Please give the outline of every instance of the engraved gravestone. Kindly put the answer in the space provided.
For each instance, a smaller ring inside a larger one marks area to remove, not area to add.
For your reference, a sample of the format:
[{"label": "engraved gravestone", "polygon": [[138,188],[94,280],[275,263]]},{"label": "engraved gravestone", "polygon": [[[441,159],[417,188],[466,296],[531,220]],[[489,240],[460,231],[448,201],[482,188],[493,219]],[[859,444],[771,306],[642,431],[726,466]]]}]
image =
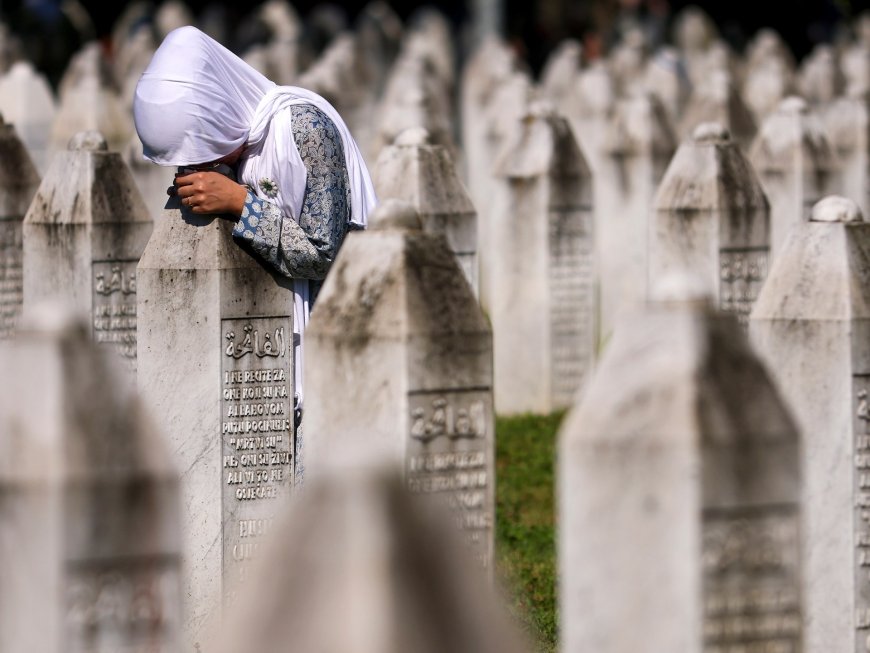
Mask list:
[{"label": "engraved gravestone", "polygon": [[733,316],[723,315],[704,301],[682,301],[686,291],[676,288],[674,294],[621,321],[594,376],[559,430],[558,471],[561,651],[621,653],[644,650],[719,653],[738,651],[801,652],[800,470],[798,430]]},{"label": "engraved gravestone", "polygon": [[305,429],[313,435],[307,443],[307,469],[316,474],[353,444],[361,444],[388,462],[403,467],[407,485],[413,493],[443,496],[455,511],[455,517],[481,564],[491,569],[494,532],[494,428],[492,397],[492,333],[471,289],[442,235],[422,232],[419,215],[407,202],[387,199],[379,206],[366,233],[350,233],[323,287],[306,332]]},{"label": "engraved gravestone", "polygon": [[177,653],[181,620],[181,571],[178,478],[164,440],[143,409],[117,359],[90,343],[87,323],[72,320],[69,313],[53,305],[32,310],[16,337],[0,346],[3,373],[0,383],[0,544],[0,648],[4,651],[38,651],[46,653],[98,651],[151,651],[155,653]]},{"label": "engraved gravestone", "polygon": [[721,310],[736,314],[741,324],[745,326],[753,303],[767,275],[770,244],[770,212],[768,202],[754,171],[726,129],[716,123],[706,123],[699,126],[688,141],[681,145],[666,172],[655,199],[651,240],[649,281],[651,298],[656,296],[658,283],[676,273],[693,277],[703,284]]},{"label": "engraved gravestone", "polygon": [[651,206],[655,193],[676,148],[676,140],[664,110],[659,101],[653,95],[639,94],[618,101],[603,131],[603,143],[598,173],[595,177],[595,226],[600,305],[600,339],[605,340],[611,332],[621,310],[646,300],[647,294],[647,279]]},{"label": "engraved gravestone", "polygon": [[[296,501],[277,527],[258,568],[219,640],[218,653],[253,651],[261,653],[322,653],[326,651],[444,653],[521,653],[528,650],[526,639],[511,623],[496,594],[453,531],[448,515],[407,492],[399,473],[394,468],[365,469],[357,459],[356,466],[335,470],[307,487],[303,501]],[[360,440],[352,452],[365,455],[365,443]]]},{"label": "engraved gravestone", "polygon": [[24,219],[24,311],[44,300],[63,298],[89,318],[93,340],[117,351],[135,370],[136,356],[136,266],[153,228],[153,222],[128,168],[119,153],[107,151],[106,142],[98,132],[82,132],[72,139],[67,150],[56,155]]},{"label": "engraved gravestone", "polygon": [[490,258],[487,273],[490,280],[488,309],[494,332],[496,410],[500,413],[548,412],[568,406],[592,365],[595,341],[595,306],[592,183],[589,169],[566,120],[552,111],[547,103],[533,103],[507,139],[496,166],[498,185],[492,196],[492,223],[489,235]]},{"label": "engraved gravestone", "polygon": [[804,503],[804,525],[801,538],[805,573],[804,593],[807,618],[804,624],[806,651],[840,650],[866,653],[870,636],[870,577],[867,572],[870,555],[870,400],[870,228],[854,201],[832,195],[815,205],[810,219],[797,221],[771,270],[751,316],[748,333],[794,411],[803,435]]},{"label": "engraved gravestone", "polygon": [[25,148],[12,125],[5,123],[0,115],[0,340],[8,338],[13,332],[22,308],[23,296],[23,237],[22,226],[23,220],[39,184],[40,178]]},{"label": "engraved gravestone", "polygon": [[477,231],[477,214],[465,188],[458,176],[449,153],[443,146],[432,144],[425,129],[415,128],[401,133],[393,145],[381,151],[373,175],[378,197],[384,199],[393,198],[407,201],[413,205],[420,216],[425,231],[444,235],[452,252],[477,296],[478,284]]},{"label": "engraved gravestone", "polygon": [[249,561],[256,557],[259,541],[293,485],[295,460],[294,419],[294,345],[292,280],[271,276],[256,259],[232,240],[233,222],[222,217],[195,215],[181,208],[177,198],[170,198],[136,269],[138,324],[138,378],[140,390],[170,441],[173,456],[182,472],[183,526],[186,597],[185,650],[192,650],[206,638],[209,619],[218,617],[220,606],[232,608],[237,584],[244,582]]},{"label": "engraved gravestone", "polygon": [[46,78],[35,70],[32,64],[26,61],[17,61],[0,79],[0,111],[6,120],[14,125],[15,129],[28,151],[39,173],[44,175],[49,163],[48,140],[55,113],[55,101],[50,87]]},{"label": "engraved gravestone", "polygon": [[750,160],[759,178],[770,203],[771,215],[771,257],[775,260],[790,228],[808,217],[813,205],[832,190],[837,181],[833,152],[820,121],[802,98],[790,97],[783,101],[762,125],[750,152]]}]

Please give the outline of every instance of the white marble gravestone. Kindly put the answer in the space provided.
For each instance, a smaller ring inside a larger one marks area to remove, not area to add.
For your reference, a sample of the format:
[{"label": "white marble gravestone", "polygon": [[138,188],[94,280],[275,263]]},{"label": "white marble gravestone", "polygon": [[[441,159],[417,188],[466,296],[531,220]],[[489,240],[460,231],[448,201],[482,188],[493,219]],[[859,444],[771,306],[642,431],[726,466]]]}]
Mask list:
[{"label": "white marble gravestone", "polygon": [[811,106],[824,106],[840,95],[845,90],[845,81],[839,63],[836,50],[830,45],[821,44],[816,46],[811,53],[802,62],[797,83],[800,94]]},{"label": "white marble gravestone", "polygon": [[0,363],[4,372],[0,381],[0,541],[0,648],[5,651],[37,651],[55,653],[95,651],[150,651],[156,653],[178,653],[181,619],[181,571],[178,478],[163,438],[133,392],[132,384],[119,369],[120,362],[89,342],[88,326],[54,304],[32,310],[14,339],[0,344]]},{"label": "white marble gravestone", "polygon": [[796,222],[758,298],[750,320],[750,337],[793,409],[803,434],[804,500],[804,527],[801,534],[805,568],[805,642],[807,651],[866,651],[870,627],[870,579],[865,561],[870,555],[870,474],[870,411],[867,406],[870,383],[870,229],[854,201],[832,195],[815,205],[811,218]]},{"label": "white marble gravestone", "polygon": [[598,270],[600,321],[599,339],[606,340],[612,330],[620,311],[646,300],[648,291],[647,286],[649,239],[653,198],[676,148],[676,138],[663,107],[653,95],[638,94],[632,97],[619,100],[611,113],[604,132],[598,172],[593,179],[595,191],[595,248]]},{"label": "white marble gravestone", "polygon": [[129,170],[118,153],[107,151],[106,142],[98,132],[82,132],[72,139],[67,150],[56,155],[25,216],[23,256],[24,281],[23,292],[25,313],[33,306],[49,299],[64,299],[88,317],[93,340],[119,352],[133,369],[136,361],[136,305],[137,287],[136,266],[153,229],[153,222]]},{"label": "white marble gravestone", "polygon": [[22,308],[23,298],[23,219],[38,188],[40,177],[25,147],[13,126],[4,122],[0,115],[0,340],[8,338],[13,332]]},{"label": "white marble gravestone", "polygon": [[547,102],[534,103],[515,125],[496,163],[498,187],[494,189],[488,242],[480,245],[491,249],[488,263],[488,310],[494,332],[496,409],[500,414],[547,413],[569,405],[592,366],[596,338],[592,182],[589,169],[566,120],[554,112]]},{"label": "white marble gravestone", "polygon": [[6,120],[15,126],[16,131],[27,149],[33,162],[40,174],[44,174],[49,164],[49,136],[56,109],[53,94],[46,78],[37,72],[29,62],[19,60],[0,79],[0,111]]},{"label": "white marble gravestone", "polygon": [[691,93],[692,87],[687,67],[685,62],[677,49],[668,47],[661,47],[647,63],[643,80],[643,86],[647,92],[657,97],[666,111],[672,125],[679,124]]},{"label": "white marble gravestone", "polygon": [[[237,609],[229,618],[217,653],[256,651],[260,653],[322,653],[326,651],[364,653],[522,653],[530,650],[525,637],[517,631],[483,574],[454,533],[448,515],[407,492],[398,469],[353,467],[334,470],[306,488],[303,502],[297,500],[274,531],[267,551]],[[365,454],[365,442],[359,441],[351,451]]]},{"label": "white marble gravestone", "polygon": [[651,235],[650,266],[650,296],[655,297],[661,282],[676,273],[697,279],[723,311],[736,314],[743,326],[767,274],[770,251],[770,208],[760,183],[750,164],[726,129],[716,123],[704,123],[697,128],[690,139],[681,145],[666,172],[654,201],[654,216]]},{"label": "white marble gravestone", "polygon": [[186,612],[185,650],[193,650],[205,640],[210,619],[218,617],[220,605],[230,610],[238,583],[244,582],[248,562],[257,555],[258,540],[293,485],[295,457],[294,424],[294,345],[292,280],[275,277],[232,239],[233,221],[215,216],[198,216],[181,209],[177,198],[170,199],[137,266],[138,378],[140,391],[169,439],[173,457],[182,472],[182,485]]},{"label": "white marble gravestone", "polygon": [[732,80],[731,74],[723,70],[717,70],[707,74],[695,87],[683,115],[678,134],[684,139],[688,138],[699,125],[706,122],[716,122],[728,129],[734,139],[743,149],[744,153],[748,153],[757,131],[756,122]]},{"label": "white marble gravestone", "polygon": [[560,429],[557,478],[560,530],[558,543],[561,650],[567,652],[630,653],[640,651],[711,653],[730,651],[801,651],[800,466],[798,429],[733,316],[723,315],[703,300],[688,301],[680,280],[667,300],[650,305],[621,322],[594,375]]},{"label": "white marble gravestone", "polygon": [[387,199],[373,214],[369,231],[349,234],[319,295],[305,334],[306,351],[304,424],[307,437],[306,470],[315,476],[351,446],[361,444],[374,455],[403,469],[411,492],[442,497],[452,505],[456,520],[483,566],[491,568],[494,536],[494,431],[492,381],[492,332],[443,235],[424,233],[419,215],[408,202]]},{"label": "white marble gravestone", "polygon": [[821,122],[800,97],[790,97],[783,101],[762,125],[749,157],[770,203],[771,213],[771,258],[776,258],[788,232],[792,226],[807,218],[816,202],[837,188],[838,177],[833,152]]},{"label": "white marble gravestone", "polygon": [[453,253],[476,295],[478,290],[477,214],[466,189],[459,178],[449,154],[444,147],[430,143],[428,133],[421,127],[401,133],[393,145],[382,150],[374,170],[373,178],[379,200],[393,198],[407,201],[412,204],[420,216],[425,231],[444,235]]},{"label": "white marble gravestone", "polygon": [[857,93],[835,99],[821,111],[822,120],[839,163],[840,171],[840,192],[845,196],[857,202],[863,214],[870,215],[870,93]]}]

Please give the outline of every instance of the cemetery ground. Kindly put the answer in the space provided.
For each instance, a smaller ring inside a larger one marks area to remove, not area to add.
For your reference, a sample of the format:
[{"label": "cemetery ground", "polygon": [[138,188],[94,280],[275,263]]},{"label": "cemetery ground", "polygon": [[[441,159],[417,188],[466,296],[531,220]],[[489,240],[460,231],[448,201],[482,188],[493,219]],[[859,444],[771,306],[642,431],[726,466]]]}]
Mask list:
[{"label": "cemetery ground", "polygon": [[497,466],[497,572],[510,597],[510,607],[516,619],[528,632],[537,653],[549,653],[557,651],[556,578],[554,504],[554,469],[557,431],[564,414],[560,412],[545,416],[498,417],[496,426]]}]

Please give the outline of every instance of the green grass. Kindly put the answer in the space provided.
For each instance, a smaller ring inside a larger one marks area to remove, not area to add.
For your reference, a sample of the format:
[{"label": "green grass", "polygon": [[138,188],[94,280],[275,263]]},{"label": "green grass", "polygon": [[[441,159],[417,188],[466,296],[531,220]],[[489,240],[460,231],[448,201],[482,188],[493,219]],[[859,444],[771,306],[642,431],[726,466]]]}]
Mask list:
[{"label": "green grass", "polygon": [[549,653],[557,650],[558,624],[556,605],[555,529],[554,510],[554,471],[556,431],[564,415],[560,413],[548,416],[525,416],[513,418],[498,418],[496,427],[497,451],[497,529],[496,533],[497,567],[511,594],[513,614],[530,635],[538,652]]}]

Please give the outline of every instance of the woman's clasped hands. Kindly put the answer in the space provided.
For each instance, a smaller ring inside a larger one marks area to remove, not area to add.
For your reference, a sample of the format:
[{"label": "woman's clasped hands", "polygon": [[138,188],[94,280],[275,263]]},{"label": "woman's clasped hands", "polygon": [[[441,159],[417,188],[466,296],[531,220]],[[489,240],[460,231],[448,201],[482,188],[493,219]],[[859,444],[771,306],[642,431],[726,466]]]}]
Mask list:
[{"label": "woman's clasped hands", "polygon": [[247,194],[247,189],[224,175],[216,172],[204,171],[198,171],[183,175],[177,174],[175,178],[174,186],[169,189],[169,194],[177,194],[181,199],[181,203],[196,214],[230,214],[237,217],[241,215]]}]

